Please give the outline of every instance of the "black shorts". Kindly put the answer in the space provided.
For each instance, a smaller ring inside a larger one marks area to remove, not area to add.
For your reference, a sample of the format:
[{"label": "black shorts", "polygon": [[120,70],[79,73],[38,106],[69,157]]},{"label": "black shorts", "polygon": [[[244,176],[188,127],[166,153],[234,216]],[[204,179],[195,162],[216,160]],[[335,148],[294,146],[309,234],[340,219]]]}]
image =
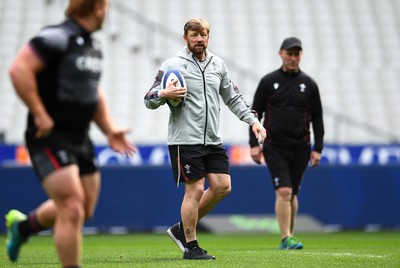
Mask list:
[{"label": "black shorts", "polygon": [[79,169],[80,175],[90,174],[97,171],[98,167],[96,159],[93,145],[89,138],[77,141],[59,133],[52,132],[47,138],[36,139],[26,136],[26,142],[33,167],[40,181],[43,182],[44,178],[54,171],[63,167],[74,164],[78,165]]},{"label": "black shorts", "polygon": [[[175,182],[177,182],[178,176],[179,174],[179,182],[186,182],[191,180],[195,180],[203,178],[209,173],[226,174],[230,174],[229,169],[229,161],[225,147],[222,145],[209,146],[197,145],[169,145],[169,153]],[[180,170],[178,173],[178,165]]]},{"label": "black shorts", "polygon": [[263,152],[265,160],[271,175],[273,184],[276,189],[280,187],[288,187],[292,188],[293,194],[297,195],[299,191],[303,176],[310,159],[310,154],[311,152],[309,147],[301,149],[294,150],[281,148],[268,144],[264,144],[263,148]]}]

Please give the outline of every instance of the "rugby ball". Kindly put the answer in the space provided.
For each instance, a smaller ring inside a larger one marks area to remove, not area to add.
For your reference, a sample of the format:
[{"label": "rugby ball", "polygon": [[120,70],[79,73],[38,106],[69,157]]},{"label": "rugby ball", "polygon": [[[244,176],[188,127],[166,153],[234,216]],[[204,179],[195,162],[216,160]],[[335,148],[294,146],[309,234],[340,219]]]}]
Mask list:
[{"label": "rugby ball", "polygon": [[[183,76],[182,75],[179,71],[175,69],[172,69],[165,72],[162,78],[162,89],[164,89],[168,86],[167,85],[168,82],[178,80],[177,84],[176,82],[176,87],[179,88],[186,88],[186,83]],[[167,104],[175,108],[179,106],[183,103],[183,102],[182,98],[181,100],[167,99]]]}]

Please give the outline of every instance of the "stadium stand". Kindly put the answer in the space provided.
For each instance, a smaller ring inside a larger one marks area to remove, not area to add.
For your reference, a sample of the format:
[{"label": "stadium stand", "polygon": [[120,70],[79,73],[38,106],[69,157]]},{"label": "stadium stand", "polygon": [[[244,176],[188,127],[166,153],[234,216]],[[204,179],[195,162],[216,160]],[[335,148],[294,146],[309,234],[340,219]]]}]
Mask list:
[{"label": "stadium stand", "polygon": [[[182,35],[183,24],[191,17],[205,17],[212,25],[210,49],[225,60],[231,72],[232,79],[239,87],[245,99],[251,104],[254,92],[261,76],[281,66],[277,51],[283,38],[293,35],[303,39],[304,55],[301,68],[315,78],[319,85],[325,112],[326,142],[338,144],[379,143],[400,142],[400,105],[399,75],[400,67],[400,20],[397,15],[400,11],[400,2],[396,0],[300,0],[296,1],[248,0],[210,0],[196,1],[174,0],[112,0],[110,13],[103,31],[98,34],[105,50],[105,70],[102,80],[102,85],[108,94],[111,110],[118,124],[132,128],[131,138],[138,144],[152,144],[165,143],[169,110],[165,107],[152,111],[146,109],[143,103],[144,95],[151,85],[160,63],[174,54],[183,46]],[[0,123],[0,132],[4,132],[6,143],[22,143],[26,110],[14,93],[7,73],[11,61],[21,46],[45,24],[60,22],[67,0],[0,0],[0,112],[2,116]],[[226,109],[222,109],[223,116],[221,132],[225,142],[231,144],[247,144],[247,126],[238,120]],[[105,144],[105,139],[94,126],[91,131],[96,144]]]}]

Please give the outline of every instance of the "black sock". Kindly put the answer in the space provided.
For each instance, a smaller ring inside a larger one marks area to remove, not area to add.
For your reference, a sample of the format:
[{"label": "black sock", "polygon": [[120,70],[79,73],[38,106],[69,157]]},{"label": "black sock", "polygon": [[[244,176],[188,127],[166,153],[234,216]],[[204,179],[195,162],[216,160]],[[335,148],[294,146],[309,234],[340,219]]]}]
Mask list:
[{"label": "black sock", "polygon": [[191,250],[196,247],[198,247],[198,241],[196,240],[192,240],[194,241],[191,241],[187,243],[186,242],[186,247],[190,250]]},{"label": "black sock", "polygon": [[39,223],[35,212],[30,212],[30,213],[27,219],[26,220],[21,222],[18,227],[21,236],[26,238],[32,234],[35,234],[41,231],[48,229],[49,228],[45,227]]}]

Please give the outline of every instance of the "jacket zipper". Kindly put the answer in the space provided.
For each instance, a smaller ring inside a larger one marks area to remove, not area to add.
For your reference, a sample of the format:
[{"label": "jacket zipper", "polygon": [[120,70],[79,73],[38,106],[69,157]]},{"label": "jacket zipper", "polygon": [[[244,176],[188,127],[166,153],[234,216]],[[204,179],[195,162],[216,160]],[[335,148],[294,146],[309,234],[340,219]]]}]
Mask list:
[{"label": "jacket zipper", "polygon": [[205,76],[204,74],[207,67],[212,60],[213,56],[212,55],[208,63],[205,65],[204,70],[203,70],[192,54],[192,57],[200,71],[201,71],[203,80],[203,89],[205,101],[206,111],[206,115],[205,126],[203,135],[204,135],[203,145],[206,146],[206,137],[208,121],[208,104],[206,92],[206,85]]}]

